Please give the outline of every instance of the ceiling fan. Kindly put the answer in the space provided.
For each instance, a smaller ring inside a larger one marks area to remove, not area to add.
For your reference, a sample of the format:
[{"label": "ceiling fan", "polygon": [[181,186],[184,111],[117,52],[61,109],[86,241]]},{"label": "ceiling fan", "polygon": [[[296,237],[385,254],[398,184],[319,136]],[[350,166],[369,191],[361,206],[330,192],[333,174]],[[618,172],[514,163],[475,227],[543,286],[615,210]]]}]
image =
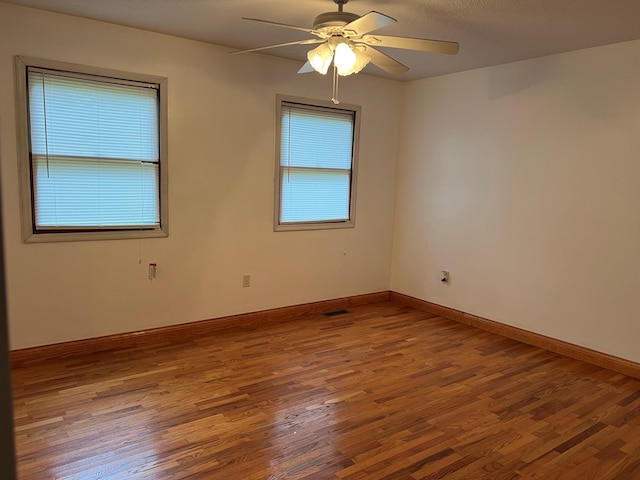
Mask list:
[{"label": "ceiling fan", "polygon": [[243,17],[242,19],[305,32],[317,37],[303,40],[271,45],[231,52],[237,54],[252,52],[293,45],[306,45],[321,44],[308,52],[307,61],[297,73],[309,73],[315,71],[325,75],[333,62],[334,68],[334,103],[338,103],[336,99],[337,93],[337,76],[343,76],[359,73],[369,62],[390,74],[402,74],[410,69],[374,47],[383,47],[449,54],[454,55],[458,53],[460,45],[456,42],[393,36],[383,36],[370,33],[397,22],[393,18],[378,12],[372,11],[362,16],[344,11],[344,6],[349,0],[333,0],[338,6],[338,11],[321,13],[315,18],[312,29],[254,18]]}]

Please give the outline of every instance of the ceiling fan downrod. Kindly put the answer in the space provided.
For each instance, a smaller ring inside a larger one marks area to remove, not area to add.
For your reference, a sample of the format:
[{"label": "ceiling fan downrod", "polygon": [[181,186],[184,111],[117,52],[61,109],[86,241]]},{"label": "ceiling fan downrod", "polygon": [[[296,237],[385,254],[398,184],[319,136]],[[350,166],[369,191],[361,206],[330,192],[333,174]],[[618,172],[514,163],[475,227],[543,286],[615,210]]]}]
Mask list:
[{"label": "ceiling fan downrod", "polygon": [[338,6],[338,12],[343,12],[343,8],[346,3],[348,3],[349,0],[333,0]]}]

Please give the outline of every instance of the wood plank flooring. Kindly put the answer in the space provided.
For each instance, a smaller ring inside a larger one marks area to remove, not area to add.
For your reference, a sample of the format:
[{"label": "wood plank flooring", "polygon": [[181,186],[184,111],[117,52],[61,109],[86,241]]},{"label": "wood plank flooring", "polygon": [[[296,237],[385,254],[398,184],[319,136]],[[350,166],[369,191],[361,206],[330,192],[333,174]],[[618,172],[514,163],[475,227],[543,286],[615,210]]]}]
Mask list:
[{"label": "wood plank flooring", "polygon": [[193,340],[87,355],[16,368],[13,373],[16,441],[19,478],[23,480],[66,479],[147,479],[151,480],[204,479],[240,480],[279,479],[347,480],[472,479],[640,479],[640,381],[409,308],[388,302],[353,308],[346,314],[329,317],[313,315],[255,326],[233,327]]}]

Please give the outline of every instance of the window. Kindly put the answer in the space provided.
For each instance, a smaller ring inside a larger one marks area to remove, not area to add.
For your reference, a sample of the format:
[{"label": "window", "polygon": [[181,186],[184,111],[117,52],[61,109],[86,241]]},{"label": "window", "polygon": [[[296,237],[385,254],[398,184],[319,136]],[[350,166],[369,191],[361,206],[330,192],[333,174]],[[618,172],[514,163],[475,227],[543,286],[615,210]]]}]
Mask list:
[{"label": "window", "polygon": [[20,138],[20,162],[23,239],[27,242],[155,237],[167,235],[166,122],[166,79],[35,59],[17,57],[16,62],[18,89],[18,108],[22,116]]},{"label": "window", "polygon": [[336,105],[292,97],[277,96],[277,140],[275,230],[296,230],[352,227],[354,223],[356,165],[360,110],[358,106],[346,105]]}]

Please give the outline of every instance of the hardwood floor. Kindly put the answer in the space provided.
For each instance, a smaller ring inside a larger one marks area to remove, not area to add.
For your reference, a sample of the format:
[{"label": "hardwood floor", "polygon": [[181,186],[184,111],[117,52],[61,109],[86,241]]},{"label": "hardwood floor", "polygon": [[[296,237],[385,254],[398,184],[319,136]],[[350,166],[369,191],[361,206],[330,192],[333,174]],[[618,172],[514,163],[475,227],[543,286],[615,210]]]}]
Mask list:
[{"label": "hardwood floor", "polygon": [[65,479],[215,479],[230,480],[273,479],[495,479],[640,479],[640,381],[442,318],[388,302],[353,308],[350,313],[329,317],[313,315],[254,326],[233,327],[193,340],[91,354],[20,367],[13,370],[16,444],[20,480]]}]

